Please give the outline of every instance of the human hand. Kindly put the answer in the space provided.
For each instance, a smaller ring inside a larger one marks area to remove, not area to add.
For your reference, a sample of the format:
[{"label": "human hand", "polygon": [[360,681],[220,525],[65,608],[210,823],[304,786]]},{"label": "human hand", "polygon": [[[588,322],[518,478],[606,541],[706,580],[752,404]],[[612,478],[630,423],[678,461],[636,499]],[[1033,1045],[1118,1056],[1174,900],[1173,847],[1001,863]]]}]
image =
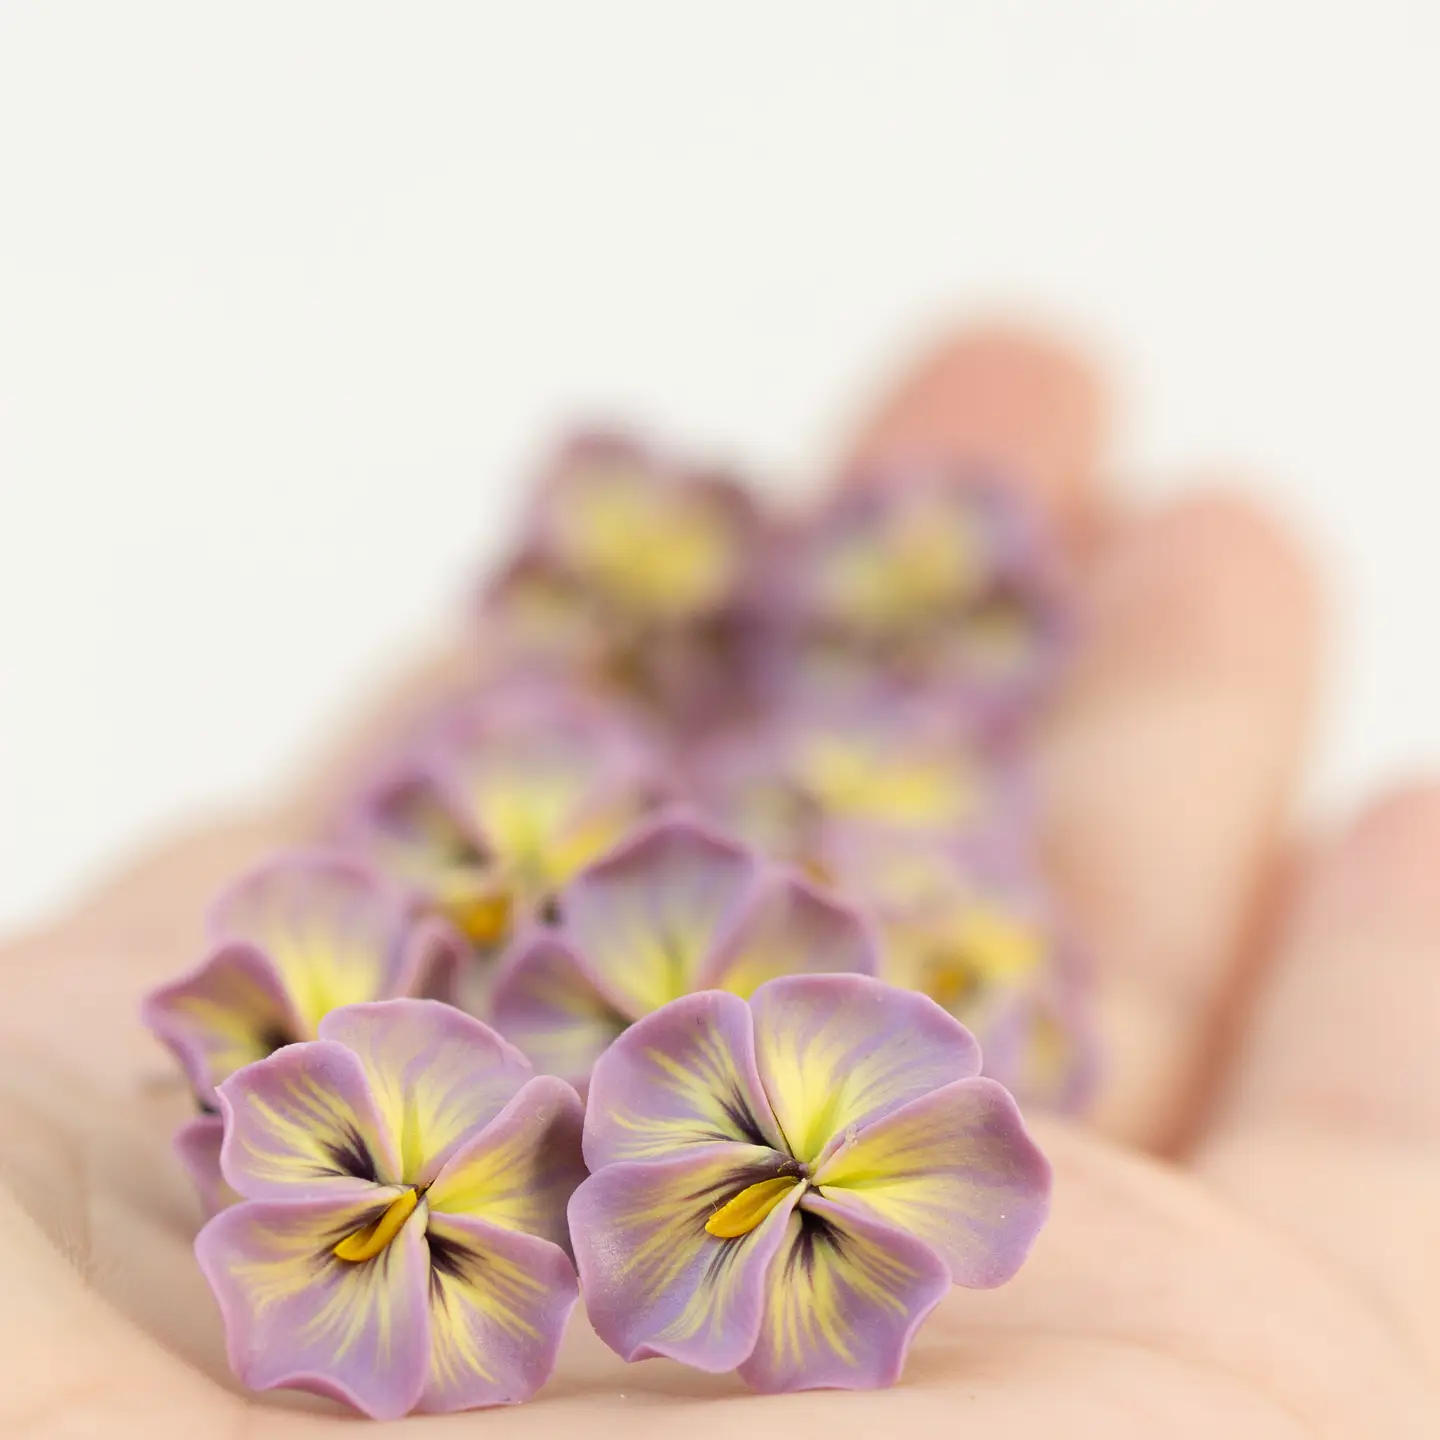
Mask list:
[{"label": "human hand", "polygon": [[[1039,1121],[1032,1127],[1057,1167],[1054,1217],[1019,1279],[997,1292],[954,1292],[919,1334],[902,1384],[891,1391],[749,1397],[731,1377],[693,1374],[662,1360],[626,1368],[575,1318],[555,1378],[534,1404],[484,1416],[398,1421],[434,1437],[482,1423],[502,1435],[689,1436],[816,1434],[839,1440],[876,1429],[1037,1436],[1357,1437],[1374,1440],[1433,1434],[1440,1411],[1434,1217],[1440,1197],[1440,1077],[1431,1061],[1440,1029],[1440,791],[1414,790],[1376,805],[1346,833],[1291,861],[1280,850],[1308,706],[1316,623],[1310,580],[1284,538],[1233,499],[1193,498],[1152,516],[1124,517],[1093,484],[1101,420],[1096,389],[1070,360],[1018,337],[996,334],[958,339],[907,381],[858,442],[861,453],[981,454],[1026,478],[1078,557],[1087,611],[1087,645],[1043,743],[1053,865],[1095,953],[1107,1074],[1089,1128]],[[227,1373],[219,1317],[190,1252],[198,1215],[168,1143],[188,1101],[136,1016],[141,992],[194,962],[204,901],[267,848],[307,833],[356,753],[408,708],[455,682],[459,662],[450,654],[405,683],[368,728],[289,803],[185,837],[105,887],[67,919],[0,952],[0,1433],[309,1440],[337,1422],[331,1407],[303,1396],[243,1397]]]}]

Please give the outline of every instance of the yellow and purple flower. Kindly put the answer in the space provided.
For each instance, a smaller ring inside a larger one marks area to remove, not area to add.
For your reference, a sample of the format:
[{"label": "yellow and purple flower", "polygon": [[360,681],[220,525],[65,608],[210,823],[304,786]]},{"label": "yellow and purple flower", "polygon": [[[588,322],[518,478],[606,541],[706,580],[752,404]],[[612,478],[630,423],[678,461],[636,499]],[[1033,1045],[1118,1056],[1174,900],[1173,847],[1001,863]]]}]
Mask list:
[{"label": "yellow and purple flower", "polygon": [[644,703],[670,718],[709,720],[716,704],[734,699],[736,674],[757,599],[759,512],[746,490],[729,476],[682,467],[624,436],[596,433],[581,436],[563,447],[539,490],[519,553],[479,597],[479,621],[488,664],[501,675],[563,673],[569,680]]},{"label": "yellow and purple flower", "polygon": [[195,971],[148,994],[141,1009],[144,1022],[178,1059],[202,1112],[176,1134],[176,1151],[209,1209],[229,1199],[217,1168],[222,1129],[215,1088],[240,1068],[287,1045],[314,1039],[323,1016],[339,1006],[409,995],[449,996],[465,946],[450,926],[432,917],[416,917],[400,890],[357,861],[337,853],[318,851],[281,854],[237,882],[217,899],[207,917],[208,952]]},{"label": "yellow and purple flower", "polygon": [[397,1000],[335,1009],[320,1022],[317,1039],[290,1046],[235,1073],[218,1088],[226,1129],[220,1160],[227,1182],[244,1198],[209,1221],[196,1239],[196,1255],[223,1312],[232,1369],[251,1389],[297,1388],[339,1399],[378,1419],[524,1401],[548,1378],[577,1290],[567,1244],[565,1205],[584,1173],[580,1149],[582,1106],[574,1090],[553,1077],[536,1077],[525,1058],[481,1023],[433,1000]]},{"label": "yellow and purple flower", "polygon": [[903,834],[852,827],[831,830],[826,853],[835,886],[873,914],[882,937],[883,975],[889,982],[922,991],[959,1019],[977,1038],[985,1056],[985,1073],[1001,1081],[1024,1102],[1062,1110],[1077,1110],[1087,1097],[1093,1075],[1093,1045],[1081,954],[1029,863],[1018,854],[984,856],[941,835]]},{"label": "yellow and purple flower", "polygon": [[577,698],[573,693],[539,685],[480,694],[435,719],[406,755],[364,792],[344,824],[345,836],[387,872],[411,887],[419,900],[454,923],[481,955],[493,955],[511,934],[544,910],[559,888],[666,797],[669,783],[653,740],[619,710]]},{"label": "yellow and purple flower", "polygon": [[1068,622],[1056,554],[1036,518],[1009,488],[980,478],[914,467],[849,488],[824,507],[798,535],[789,576],[789,606],[799,648],[788,661],[795,683],[806,690],[862,688],[873,680],[943,694],[991,723],[1007,723],[1023,715],[1048,689],[1067,642]]},{"label": "yellow and purple flower", "polygon": [[1031,827],[1033,806],[1025,776],[1010,751],[968,732],[963,720],[942,705],[892,695],[829,705],[810,703],[780,709],[767,726],[711,742],[693,762],[693,784],[709,813],[766,854],[796,863],[822,880],[830,878],[831,835],[848,830],[895,836],[903,841],[939,838],[987,857],[1013,854]]},{"label": "yellow and purple flower", "polygon": [[603,1340],[628,1361],[664,1355],[706,1371],[735,1371],[755,1389],[868,1388],[894,1382],[916,1329],[954,1283],[978,1288],[1002,1284],[1019,1269],[1047,1216],[1050,1168],[1027,1134],[1012,1097],[995,1081],[979,1077],[980,1052],[967,1030],[927,998],[860,975],[782,977],[762,985],[748,1001],[718,990],[686,996],[636,1023],[594,1066],[584,1132],[584,1156],[592,1173],[569,1202],[571,1236],[590,1320]]},{"label": "yellow and purple flower", "polygon": [[773,976],[806,972],[874,973],[878,958],[873,934],[860,914],[785,867],[767,862],[751,850],[684,815],[662,816],[578,875],[557,895],[553,922],[519,937],[496,982],[491,1000],[493,1023],[543,1070],[583,1085],[599,1055],[633,1022],[692,990],[720,988],[744,997]]}]

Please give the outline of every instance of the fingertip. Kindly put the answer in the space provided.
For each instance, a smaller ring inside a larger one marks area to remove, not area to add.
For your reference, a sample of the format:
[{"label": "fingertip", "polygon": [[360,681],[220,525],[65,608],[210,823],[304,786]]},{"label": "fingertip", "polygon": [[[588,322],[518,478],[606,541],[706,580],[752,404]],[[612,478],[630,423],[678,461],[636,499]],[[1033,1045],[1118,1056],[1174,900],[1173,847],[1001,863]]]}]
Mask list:
[{"label": "fingertip", "polygon": [[906,372],[900,383],[883,401],[852,447],[850,473],[857,476],[877,464],[899,461],[965,463],[1004,474],[1033,495],[1062,530],[1073,534],[1087,523],[1095,506],[1094,477],[1105,435],[1109,404],[1095,367],[1075,348],[1021,325],[999,322],[964,329],[943,339]]},{"label": "fingertip", "polygon": [[1308,644],[1320,625],[1321,597],[1315,567],[1291,529],[1262,506],[1226,487],[1202,489],[1129,524],[1095,568],[1091,599],[1096,625],[1175,635],[1177,626],[1188,645],[1227,650],[1242,658],[1278,643],[1293,654],[1298,639]]}]

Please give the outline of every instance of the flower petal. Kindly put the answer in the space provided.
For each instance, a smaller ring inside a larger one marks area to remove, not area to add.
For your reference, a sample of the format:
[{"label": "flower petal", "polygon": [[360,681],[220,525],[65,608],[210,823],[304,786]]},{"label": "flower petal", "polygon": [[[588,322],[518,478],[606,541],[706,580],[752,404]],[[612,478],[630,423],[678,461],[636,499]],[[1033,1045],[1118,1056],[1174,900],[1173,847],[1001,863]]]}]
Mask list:
[{"label": "flower petal", "polygon": [[406,1183],[426,1185],[463,1141],[482,1130],[512,1099],[534,1072],[526,1058],[487,1026],[447,1005],[420,999],[402,999],[347,1007],[327,1015],[320,1025],[321,1038],[341,1044],[358,1058]]},{"label": "flower petal", "polygon": [[549,1075],[532,1078],[493,1121],[456,1151],[437,1174],[426,1195],[433,1214],[473,1216],[501,1228],[526,1232],[568,1249],[566,1207],[571,1195],[587,1174],[581,1151],[584,1106],[571,1086]]},{"label": "flower petal", "polygon": [[239,1196],[224,1180],[220,1167],[220,1152],[224,1134],[224,1122],[219,1114],[201,1114],[180,1126],[173,1139],[173,1147],[176,1155],[198,1192],[206,1218],[236,1201]]},{"label": "flower petal", "polygon": [[524,1052],[539,1071],[564,1078],[577,1086],[586,1083],[596,1060],[632,1020],[604,995],[588,963],[561,936],[538,930],[519,941],[492,989],[490,1011],[497,1029]]},{"label": "flower petal", "polygon": [[717,945],[738,916],[738,909],[760,878],[756,861],[747,850],[687,818],[663,817],[574,879],[562,897],[564,930],[622,1010],[641,1016],[690,991]]},{"label": "flower petal", "polygon": [[458,798],[466,823],[484,838],[525,907],[537,903],[613,844],[651,804],[656,777],[646,745],[616,714],[552,687],[517,687],[456,708],[435,727],[435,772],[448,793]]},{"label": "flower petal", "polygon": [[878,942],[862,914],[798,877],[777,871],[766,878],[714,958],[703,981],[746,998],[766,980],[798,973],[875,973],[879,964]]},{"label": "flower petal", "polygon": [[378,1184],[396,1184],[402,1179],[399,1158],[386,1133],[360,1061],[342,1045],[322,1040],[289,1046],[231,1076],[218,1090],[226,1126],[220,1162],[224,1179],[246,1199],[300,1199],[367,1194]]},{"label": "flower petal", "polygon": [[474,1216],[432,1215],[427,1236],[430,1253],[431,1354],[428,1377],[417,1408],[434,1413],[524,1401],[536,1392],[553,1371],[560,1340],[578,1295],[574,1270],[562,1249],[543,1239],[501,1227]]},{"label": "flower petal", "polygon": [[248,942],[226,942],[217,946],[193,973],[149,993],[142,1006],[143,1023],[175,1054],[199,1100],[214,1104],[215,1086],[241,1067],[266,1057],[281,1045],[305,1038],[303,1027],[271,962]]},{"label": "flower petal", "polygon": [[859,975],[812,975],[780,978],[761,986],[752,999],[757,1063],[764,1089],[793,1156],[806,1164],[818,1160],[829,1147],[917,1097],[950,1082],[975,1075],[980,1069],[980,1050],[967,1030],[927,997]]},{"label": "flower petal", "polygon": [[334,853],[287,855],[248,875],[218,900],[208,918],[209,931],[217,938],[248,940],[272,961],[311,1036],[323,1015],[335,1007],[400,994],[408,978],[403,972],[408,924],[402,898],[356,861]]},{"label": "flower petal", "polygon": [[616,1163],[594,1172],[575,1193],[569,1210],[572,1239],[589,1319],[603,1341],[628,1361],[663,1354],[708,1372],[733,1369],[751,1353],[761,1322],[763,1279],[802,1188],[798,1185],[754,1230],[730,1240],[708,1234],[704,1222],[745,1187],[774,1176],[784,1159],[761,1147],[724,1143],[692,1149],[679,1158],[655,1163]]},{"label": "flower petal", "polygon": [[503,939],[510,924],[510,897],[487,840],[470,826],[463,798],[450,793],[443,780],[435,775],[429,755],[409,756],[364,790],[342,825],[342,833],[388,874],[408,885],[478,946],[490,946]]},{"label": "flower petal", "polygon": [[618,1161],[665,1158],[686,1147],[707,1146],[723,1140],[784,1151],[783,1137],[770,1108],[756,1068],[753,1024],[746,1002],[724,992],[705,991],[683,997],[630,1027],[599,1059],[592,1074],[585,1121],[584,1154],[591,1171]]},{"label": "flower petal", "polygon": [[248,1201],[223,1211],[202,1228],[195,1245],[198,1261],[221,1307],[232,1369],[250,1389],[297,1388],[340,1399],[377,1419],[397,1418],[413,1408],[424,1386],[431,1345],[423,1205],[379,1256],[352,1264],[335,1258],[333,1245],[377,1214],[392,1191],[371,1189],[383,1202],[365,1196],[291,1202]]},{"label": "flower petal", "polygon": [[739,1368],[740,1376],[753,1388],[764,1391],[828,1388],[859,1389],[891,1385],[899,1376],[909,1344],[920,1324],[950,1288],[950,1277],[942,1258],[921,1241],[869,1218],[827,1203],[810,1192],[787,1217],[785,1238],[767,1276],[763,1321],[753,1352]]},{"label": "flower petal", "polygon": [[978,1078],[956,1082],[915,1100],[874,1123],[832,1155],[814,1177],[822,1195],[837,1208],[869,1214],[930,1244],[946,1261],[955,1284],[986,1288],[1004,1283],[1017,1271],[1047,1218],[1051,1168],[1026,1131],[1012,1096],[994,1080]]}]

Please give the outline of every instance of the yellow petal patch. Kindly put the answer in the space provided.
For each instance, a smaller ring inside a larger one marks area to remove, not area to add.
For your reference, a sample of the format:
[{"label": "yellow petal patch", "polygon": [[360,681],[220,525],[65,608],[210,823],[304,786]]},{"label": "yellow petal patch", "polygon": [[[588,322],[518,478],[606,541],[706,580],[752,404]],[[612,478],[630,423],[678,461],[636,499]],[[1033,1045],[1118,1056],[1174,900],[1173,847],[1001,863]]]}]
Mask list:
[{"label": "yellow petal patch", "polygon": [[735,557],[730,535],[721,517],[622,466],[587,471],[575,476],[561,512],[575,562],[624,604],[644,613],[663,608],[669,615],[688,615],[711,606],[722,597],[734,573]]},{"label": "yellow petal patch", "polygon": [[835,815],[912,828],[961,824],[974,815],[980,799],[980,781],[973,769],[957,756],[902,755],[860,739],[836,735],[822,735],[805,744],[798,759],[799,779],[825,811]]},{"label": "yellow petal patch", "polygon": [[1021,984],[1038,970],[1043,958],[1044,941],[1032,925],[995,907],[977,905],[966,908],[953,927],[938,954],[933,953],[921,971],[920,987],[939,1003],[952,1010],[985,988]]},{"label": "yellow petal patch", "polygon": [[748,1233],[759,1225],[800,1181],[796,1176],[782,1176],[757,1182],[742,1190],[708,1218],[704,1226],[708,1233],[722,1239],[737,1238]]}]

